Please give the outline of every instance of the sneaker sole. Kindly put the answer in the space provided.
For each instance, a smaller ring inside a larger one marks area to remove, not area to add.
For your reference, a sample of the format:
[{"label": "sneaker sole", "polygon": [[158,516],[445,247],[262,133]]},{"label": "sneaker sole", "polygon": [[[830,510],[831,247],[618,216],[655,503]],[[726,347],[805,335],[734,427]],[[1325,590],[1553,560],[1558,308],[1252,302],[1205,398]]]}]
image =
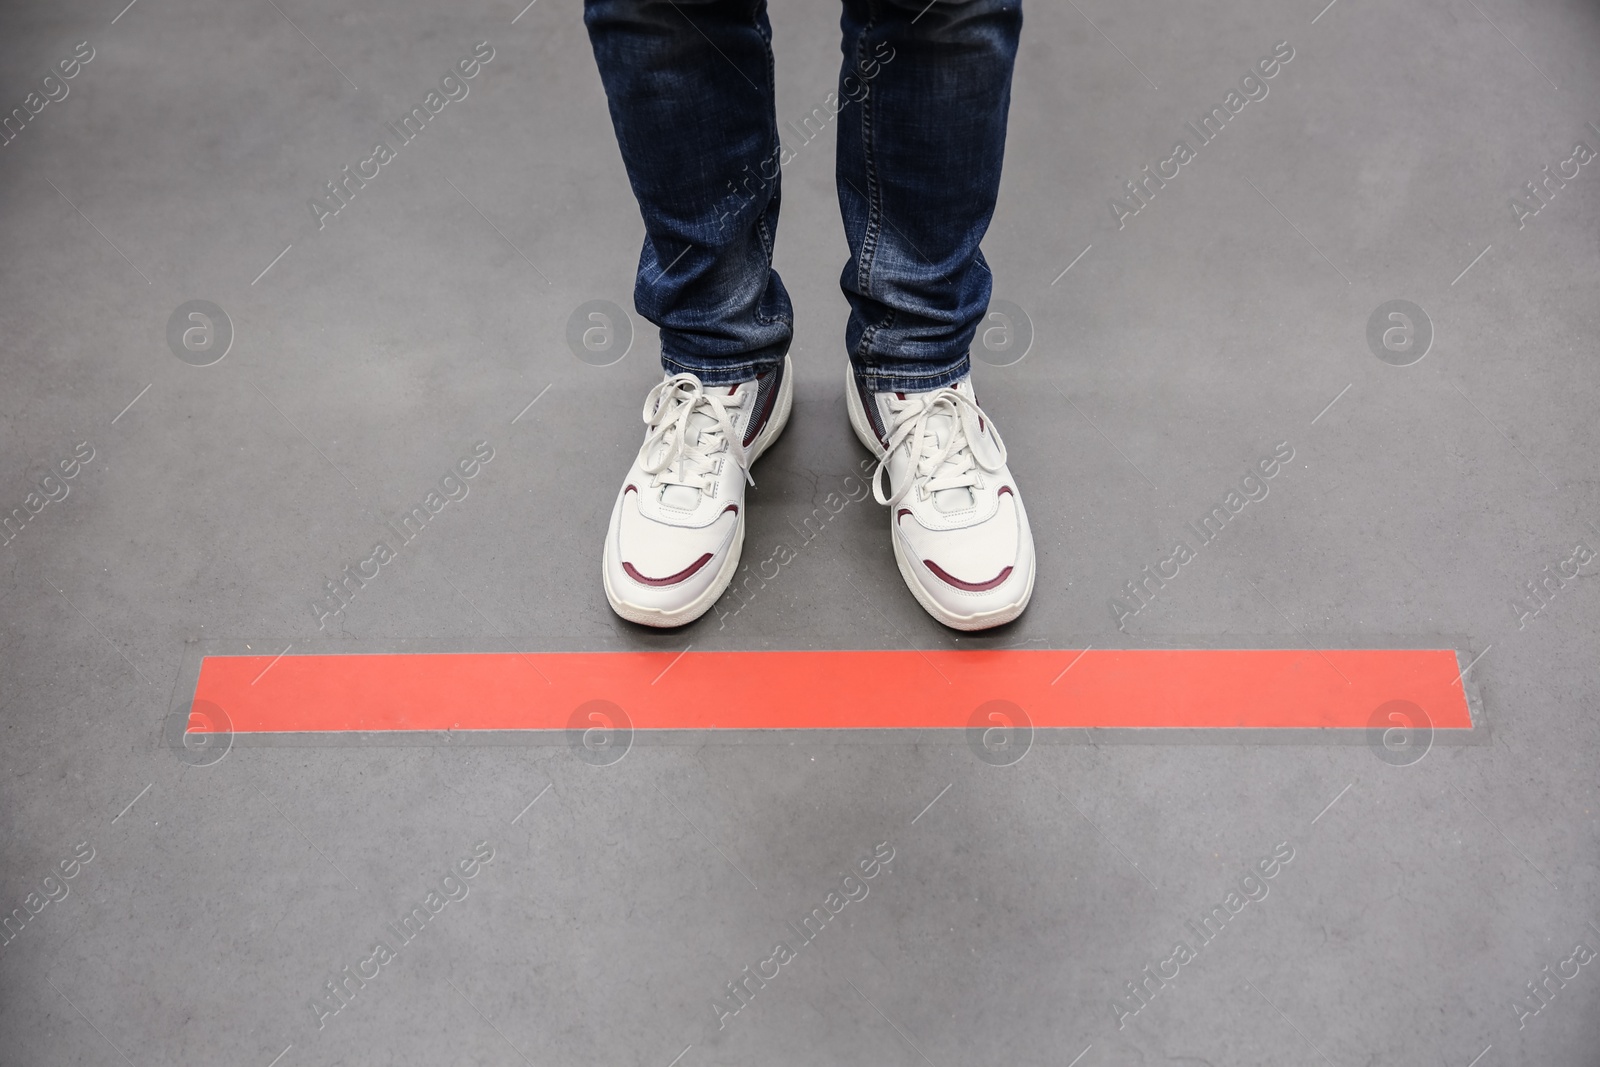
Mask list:
[{"label": "sneaker sole", "polygon": [[[994,611],[964,616],[953,613],[939,604],[926,592],[903,554],[899,538],[895,537],[891,528],[890,540],[897,566],[904,582],[919,604],[934,618],[945,626],[962,631],[974,631],[992,628],[1013,621],[1022,614],[1031,599],[1037,572],[1036,566],[1030,570],[1027,586],[1019,600]],[[880,461],[884,456],[885,450],[873,431],[860,398],[852,367],[846,365],[846,391],[847,411],[852,428],[861,443]],[[1025,509],[1020,500],[1016,498],[1024,529],[1028,529]]]},{"label": "sneaker sole", "polygon": [[[733,545],[707,590],[684,607],[673,611],[665,611],[631,603],[620,597],[612,587],[608,567],[602,564],[602,578],[607,598],[614,612],[627,621],[656,628],[671,628],[687,625],[705,614],[727,589],[737,571],[741,559],[745,528],[745,508],[741,506]],[[792,410],[793,394],[793,380],[790,359],[786,354],[784,363],[783,380],[767,425],[752,444],[750,462],[751,467],[776,440],[786,426]]]}]

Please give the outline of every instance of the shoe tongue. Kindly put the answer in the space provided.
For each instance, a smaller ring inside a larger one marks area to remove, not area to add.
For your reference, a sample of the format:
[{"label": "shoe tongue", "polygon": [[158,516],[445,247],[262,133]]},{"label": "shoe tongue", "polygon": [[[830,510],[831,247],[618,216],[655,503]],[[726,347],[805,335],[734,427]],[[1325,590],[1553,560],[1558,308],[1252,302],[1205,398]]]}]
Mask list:
[{"label": "shoe tongue", "polygon": [[[717,428],[719,424],[707,405],[698,405],[687,421],[684,444],[686,451],[696,448],[702,442],[702,436]],[[664,506],[685,510],[692,510],[698,506],[702,497],[702,490],[694,486],[669,484],[662,487],[660,499]],[[730,422],[733,415],[730,411]]]},{"label": "shoe tongue", "polygon": [[660,500],[664,506],[684,510],[693,510],[698,504],[702,496],[702,490],[691,486],[671,484],[662,487]]},{"label": "shoe tongue", "polygon": [[[934,437],[934,453],[943,449],[951,434],[957,431],[956,419],[945,405],[941,404],[926,420],[924,432]],[[931,496],[935,509],[943,514],[953,513],[972,507],[975,501],[971,490],[966,487],[953,487],[935,491]],[[940,472],[934,471],[935,477]]]}]

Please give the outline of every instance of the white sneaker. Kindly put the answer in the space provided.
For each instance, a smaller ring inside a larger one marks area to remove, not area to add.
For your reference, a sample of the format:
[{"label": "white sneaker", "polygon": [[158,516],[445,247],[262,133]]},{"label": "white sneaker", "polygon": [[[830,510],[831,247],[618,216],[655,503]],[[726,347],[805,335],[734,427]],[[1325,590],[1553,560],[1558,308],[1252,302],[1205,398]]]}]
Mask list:
[{"label": "white sneaker", "polygon": [[[979,408],[969,376],[945,388],[922,392],[870,392],[850,368],[846,392],[850,422],[861,442],[881,460],[874,476],[874,498],[890,507],[892,544],[900,572],[917,601],[940,622],[959,630],[979,630],[1007,623],[1021,614],[1030,599],[1036,572],[1032,535],[1016,483],[1006,466],[1007,452],[995,425]],[[881,485],[884,468],[889,471],[889,492]]]},{"label": "white sneaker", "polygon": [[681,626],[703,615],[726,589],[739,565],[745,526],[744,493],[752,463],[776,440],[789,418],[794,390],[787,356],[779,369],[733,386],[704,386],[693,373],[674,374],[651,389],[642,410],[648,433],[614,506],[604,546],[603,581],[610,605],[624,619],[653,627]]}]

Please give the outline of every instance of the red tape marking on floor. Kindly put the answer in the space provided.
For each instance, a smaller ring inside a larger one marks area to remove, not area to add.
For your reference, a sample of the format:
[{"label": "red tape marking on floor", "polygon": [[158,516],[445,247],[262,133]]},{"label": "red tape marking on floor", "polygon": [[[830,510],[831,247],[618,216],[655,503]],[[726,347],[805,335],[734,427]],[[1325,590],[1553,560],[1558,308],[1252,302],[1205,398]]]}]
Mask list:
[{"label": "red tape marking on floor", "polygon": [[1450,649],[1093,650],[932,651],[616,652],[500,654],[378,654],[204,657],[194,699],[221,707],[235,733],[567,729],[575,708],[591,700],[608,700],[623,709],[635,729],[965,728],[980,705],[999,699],[1019,705],[1035,727],[1148,728],[1366,728],[1378,706],[1399,699],[1419,705],[1436,729],[1471,729],[1472,723],[1456,654]]}]

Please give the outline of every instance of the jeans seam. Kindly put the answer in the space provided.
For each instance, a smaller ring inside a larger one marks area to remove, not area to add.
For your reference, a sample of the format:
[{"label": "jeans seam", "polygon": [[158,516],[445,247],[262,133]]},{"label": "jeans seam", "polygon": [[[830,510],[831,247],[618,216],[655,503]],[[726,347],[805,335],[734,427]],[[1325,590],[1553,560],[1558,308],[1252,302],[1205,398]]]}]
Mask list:
[{"label": "jeans seam", "polygon": [[[763,44],[766,62],[766,74],[768,83],[767,96],[768,101],[775,101],[775,57],[772,49],[770,36],[761,28],[759,14],[762,6],[758,4],[751,8],[752,25]],[[765,260],[765,269],[770,283],[774,250],[774,241],[763,211],[756,219],[756,228],[762,244]],[[752,316],[763,325],[784,324],[782,319],[765,317],[758,301]],[[768,206],[781,185],[781,160],[768,195]],[[777,156],[777,151],[769,142],[767,158]],[[776,113],[772,117],[774,131],[776,135]]]},{"label": "jeans seam", "polygon": [[863,361],[867,363],[876,334],[882,330],[892,329],[897,315],[897,309],[889,308],[885,317],[880,321],[867,326],[863,331],[862,338],[858,344],[857,353]]},{"label": "jeans seam", "polygon": [[[881,185],[878,179],[872,145],[874,102],[877,94],[868,93],[859,103],[861,114],[863,168],[867,187],[864,193],[867,203],[867,217],[863,230],[861,252],[857,263],[858,283],[862,292],[870,297],[874,291],[872,279],[879,236],[881,232]],[[866,327],[857,346],[857,355],[864,362],[868,361],[875,337],[880,330],[893,327],[896,309],[890,308],[883,319]],[[862,69],[867,39],[879,23],[880,14],[876,0],[866,0],[868,18],[856,40],[856,69]]]},{"label": "jeans seam", "polygon": [[[765,360],[742,360],[731,362],[718,359],[713,361],[713,366],[698,367],[672,356],[665,356],[663,361],[682,371],[694,374],[699,377],[728,374],[738,371],[748,371],[753,372],[760,368],[766,368],[771,361]],[[752,373],[745,377],[733,378],[732,381],[744,381],[756,375]],[[783,356],[778,360],[781,365]]]},{"label": "jeans seam", "polygon": [[880,371],[866,371],[867,376],[883,379],[895,379],[916,380],[931,379],[951,376],[953,372],[949,368],[943,370],[924,372],[912,372],[896,371],[892,373]]},{"label": "jeans seam", "polygon": [[[887,372],[870,369],[861,371],[860,375],[873,391],[887,391],[891,389],[905,389],[909,391],[922,391],[916,387],[930,380],[943,379],[943,384],[953,383],[971,374],[970,362],[958,365],[958,369],[947,369],[933,372],[917,373],[910,373],[899,371]],[[917,384],[900,385],[901,382]],[[970,357],[963,356],[963,362]]]},{"label": "jeans seam", "polygon": [[[757,219],[757,229],[762,243],[765,259],[765,270],[770,284],[770,278],[774,253],[774,246],[772,237],[764,214]],[[758,301],[752,312],[755,318],[765,325],[770,325],[781,320],[764,316]]]},{"label": "jeans seam", "polygon": [[[861,102],[862,143],[863,159],[867,188],[865,192],[868,210],[858,270],[863,291],[869,295],[873,292],[872,277],[879,234],[881,230],[881,187],[876,170],[873,143],[874,94],[868,94]],[[875,0],[868,0],[869,18],[857,40],[857,65],[863,64],[866,39],[880,21]]]}]

